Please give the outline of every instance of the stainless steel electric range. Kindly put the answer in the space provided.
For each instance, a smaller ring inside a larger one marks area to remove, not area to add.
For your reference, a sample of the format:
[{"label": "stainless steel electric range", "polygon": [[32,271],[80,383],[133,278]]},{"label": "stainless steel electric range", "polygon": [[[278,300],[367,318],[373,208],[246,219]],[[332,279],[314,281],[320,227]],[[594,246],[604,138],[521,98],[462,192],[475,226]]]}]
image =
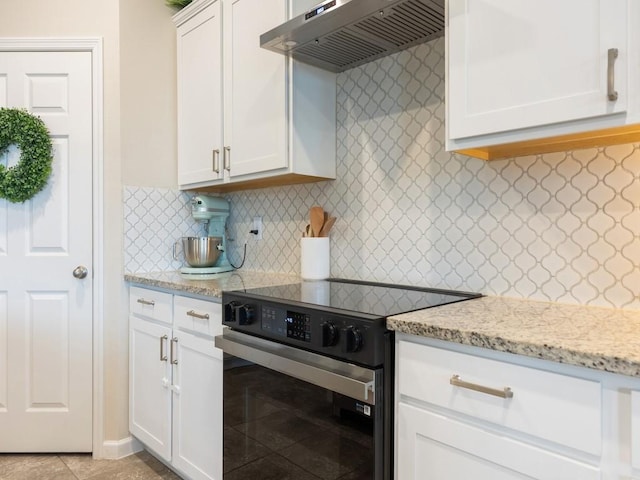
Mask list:
[{"label": "stainless steel electric range", "polygon": [[224,351],[224,480],[271,478],[305,480],[391,480],[393,470],[393,332],[385,328],[388,316],[480,297],[480,294],[337,279],[307,282],[223,293],[224,325],[228,327],[216,340],[216,346]]}]

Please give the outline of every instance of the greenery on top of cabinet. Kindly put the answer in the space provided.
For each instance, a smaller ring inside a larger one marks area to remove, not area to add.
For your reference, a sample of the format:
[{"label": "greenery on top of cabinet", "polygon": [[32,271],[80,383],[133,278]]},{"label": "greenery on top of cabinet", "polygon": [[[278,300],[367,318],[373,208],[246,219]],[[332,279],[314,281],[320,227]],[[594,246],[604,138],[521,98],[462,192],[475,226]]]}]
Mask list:
[{"label": "greenery on top of cabinet", "polygon": [[165,0],[165,3],[169,6],[176,7],[180,9],[185,7],[190,4],[192,0]]}]

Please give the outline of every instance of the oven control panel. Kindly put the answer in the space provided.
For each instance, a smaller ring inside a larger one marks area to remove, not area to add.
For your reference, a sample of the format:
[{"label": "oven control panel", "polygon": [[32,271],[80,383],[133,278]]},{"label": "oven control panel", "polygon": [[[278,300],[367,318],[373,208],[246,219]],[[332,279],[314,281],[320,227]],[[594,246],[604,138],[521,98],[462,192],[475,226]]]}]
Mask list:
[{"label": "oven control panel", "polygon": [[288,338],[309,343],[311,342],[311,316],[308,314],[267,305],[263,305],[260,310],[260,329],[265,332],[274,335]]},{"label": "oven control panel", "polygon": [[320,353],[370,366],[375,366],[383,363],[384,338],[387,331],[385,319],[370,320],[347,315],[341,315],[317,309],[236,297],[235,292],[225,292],[223,296],[224,312],[223,324],[236,330],[276,340],[289,345],[297,346]]}]

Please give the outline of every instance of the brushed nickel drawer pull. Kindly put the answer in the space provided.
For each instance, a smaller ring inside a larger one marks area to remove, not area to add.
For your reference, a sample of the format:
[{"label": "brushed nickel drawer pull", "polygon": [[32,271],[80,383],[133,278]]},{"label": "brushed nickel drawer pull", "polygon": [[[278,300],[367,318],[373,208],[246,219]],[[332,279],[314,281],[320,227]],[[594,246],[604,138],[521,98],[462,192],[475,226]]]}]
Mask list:
[{"label": "brushed nickel drawer pull", "polygon": [[607,82],[607,92],[608,100],[612,102],[618,100],[618,93],[615,89],[615,62],[618,57],[618,48],[612,48],[608,50],[608,59]]},{"label": "brushed nickel drawer pull", "polygon": [[160,339],[160,361],[167,361],[167,356],[165,351],[164,350],[164,345],[167,340],[168,340],[168,336],[167,335],[163,335]]},{"label": "brushed nickel drawer pull", "polygon": [[219,165],[219,156],[220,150],[215,148],[212,152],[213,165],[212,169],[214,173],[219,174],[220,170]]},{"label": "brushed nickel drawer pull", "polygon": [[225,146],[223,150],[223,168],[228,171],[230,171],[231,158],[231,147],[229,146]]},{"label": "brushed nickel drawer pull", "polygon": [[193,310],[191,310],[186,313],[187,315],[195,318],[207,320],[210,318],[209,314],[201,314],[197,313]]},{"label": "brushed nickel drawer pull", "polygon": [[472,383],[461,380],[459,375],[453,375],[450,380],[451,385],[472,390],[502,398],[513,398],[513,392],[510,387],[505,387],[502,389],[495,389]]},{"label": "brushed nickel drawer pull", "polygon": [[170,358],[171,356],[170,362],[173,366],[178,364],[177,353],[174,349],[174,345],[175,345],[177,349],[178,338],[174,336],[171,340],[170,347]]},{"label": "brushed nickel drawer pull", "polygon": [[152,300],[150,301],[143,299],[145,298],[139,298],[138,300],[137,298],[137,303],[139,303],[145,305],[154,306],[155,304],[156,303]]}]

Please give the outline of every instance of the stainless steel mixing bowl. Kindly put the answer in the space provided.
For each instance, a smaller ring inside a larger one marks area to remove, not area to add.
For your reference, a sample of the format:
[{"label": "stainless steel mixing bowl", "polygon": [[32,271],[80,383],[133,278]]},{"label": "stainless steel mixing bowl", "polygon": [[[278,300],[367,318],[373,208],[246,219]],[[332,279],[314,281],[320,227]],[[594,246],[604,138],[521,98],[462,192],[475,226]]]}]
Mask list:
[{"label": "stainless steel mixing bowl", "polygon": [[194,267],[210,267],[214,266],[222,251],[217,248],[222,244],[222,237],[182,237],[182,246],[185,259],[189,266]]}]

